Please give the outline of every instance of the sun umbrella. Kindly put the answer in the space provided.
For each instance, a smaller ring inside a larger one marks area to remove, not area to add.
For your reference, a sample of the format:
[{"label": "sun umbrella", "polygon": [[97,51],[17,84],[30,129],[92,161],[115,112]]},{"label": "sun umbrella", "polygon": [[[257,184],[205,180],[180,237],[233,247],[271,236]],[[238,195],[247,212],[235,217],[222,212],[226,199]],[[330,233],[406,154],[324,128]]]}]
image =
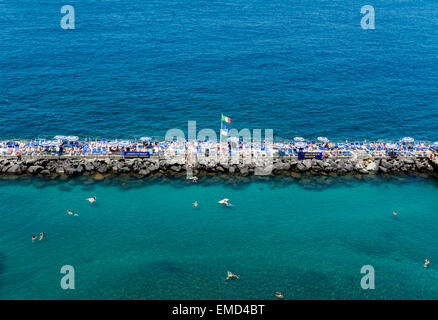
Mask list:
[{"label": "sun umbrella", "polygon": [[296,137],[295,136],[294,141],[299,142],[303,142],[306,140],[302,137]]},{"label": "sun umbrella", "polygon": [[321,142],[325,142],[323,143],[329,142],[329,139],[326,137],[318,137],[317,140]]},{"label": "sun umbrella", "polygon": [[67,135],[66,140],[71,141],[78,141],[79,138],[76,136],[68,136]]},{"label": "sun umbrella", "polygon": [[67,137],[63,135],[56,135],[54,138],[54,139],[59,140],[65,140]]},{"label": "sun umbrella", "polygon": [[151,137],[142,137],[141,136],[140,141],[144,142],[149,141],[153,140],[152,139]]},{"label": "sun umbrella", "polygon": [[295,147],[299,148],[300,149],[304,148],[308,145],[306,143],[302,142],[297,142],[296,144],[295,142]]},{"label": "sun umbrella", "polygon": [[387,145],[386,143],[386,148],[389,149],[397,149],[397,145],[392,143],[388,143]]},{"label": "sun umbrella", "polygon": [[405,143],[409,143],[414,142],[414,138],[410,137],[405,137],[400,140],[400,141]]},{"label": "sun umbrella", "polygon": [[59,146],[63,143],[62,142],[58,140],[53,140],[55,141],[49,141],[49,144],[52,146]]},{"label": "sun umbrella", "polygon": [[119,141],[118,144],[119,146],[126,147],[131,145],[132,144],[128,141]]},{"label": "sun umbrella", "polygon": [[118,142],[116,141],[111,141],[107,144],[110,146],[117,146],[118,144]]}]

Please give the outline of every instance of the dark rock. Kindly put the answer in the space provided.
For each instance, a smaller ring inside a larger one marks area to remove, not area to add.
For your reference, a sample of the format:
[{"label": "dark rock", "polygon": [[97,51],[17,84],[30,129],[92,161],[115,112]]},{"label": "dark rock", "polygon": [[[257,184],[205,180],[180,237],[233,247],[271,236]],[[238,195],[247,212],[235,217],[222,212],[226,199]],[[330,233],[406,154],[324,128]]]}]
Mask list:
[{"label": "dark rock", "polygon": [[50,175],[50,171],[46,169],[45,169],[41,171],[40,170],[40,174],[44,176],[49,176]]},{"label": "dark rock", "polygon": [[7,169],[7,173],[12,174],[21,174],[22,172],[20,166],[17,164],[13,164],[15,165],[10,166],[8,170]]},{"label": "dark rock", "polygon": [[31,173],[32,174],[37,174],[41,172],[44,168],[42,166],[36,165],[32,165],[34,166],[30,166],[27,170],[27,172]]}]

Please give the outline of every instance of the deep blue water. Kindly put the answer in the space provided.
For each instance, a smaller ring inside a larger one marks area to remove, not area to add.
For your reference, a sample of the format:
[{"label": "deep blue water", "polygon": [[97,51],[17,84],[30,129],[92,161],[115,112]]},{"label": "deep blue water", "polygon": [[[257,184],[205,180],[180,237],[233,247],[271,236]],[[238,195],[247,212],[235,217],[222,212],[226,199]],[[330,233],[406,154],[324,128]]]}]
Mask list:
[{"label": "deep blue water", "polygon": [[[354,0],[324,0],[306,1],[280,0],[264,1],[260,0],[206,1],[195,0],[159,1],[81,1],[35,0],[9,1],[1,0],[0,5],[0,138],[14,138],[71,134],[90,137],[117,137],[164,136],[166,130],[175,127],[186,129],[188,120],[196,120],[199,128],[217,128],[221,111],[232,118],[234,128],[272,128],[277,136],[290,137],[298,135],[310,138],[323,135],[333,139],[396,139],[407,135],[434,141],[438,139],[438,60],[438,3],[434,0],[414,1],[382,0],[372,4],[376,11],[376,30],[362,30],[360,8],[367,2]],[[60,26],[60,7],[66,4],[74,5],[76,13],[76,30],[63,30]]]}]

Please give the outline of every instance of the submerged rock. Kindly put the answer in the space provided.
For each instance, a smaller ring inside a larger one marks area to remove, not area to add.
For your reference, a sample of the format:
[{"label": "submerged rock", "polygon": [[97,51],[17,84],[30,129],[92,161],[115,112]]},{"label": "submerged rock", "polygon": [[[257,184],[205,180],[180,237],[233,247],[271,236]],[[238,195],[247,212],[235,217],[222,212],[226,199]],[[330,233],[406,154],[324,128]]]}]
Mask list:
[{"label": "submerged rock", "polygon": [[105,178],[101,173],[97,172],[98,173],[93,174],[92,178],[97,181],[100,181],[105,179]]}]

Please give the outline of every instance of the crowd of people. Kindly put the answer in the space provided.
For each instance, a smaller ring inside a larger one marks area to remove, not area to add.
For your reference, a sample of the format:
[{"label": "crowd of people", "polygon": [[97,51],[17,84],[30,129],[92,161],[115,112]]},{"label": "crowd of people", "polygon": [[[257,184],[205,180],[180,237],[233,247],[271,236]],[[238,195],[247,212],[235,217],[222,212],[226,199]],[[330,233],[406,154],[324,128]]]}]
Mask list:
[{"label": "crowd of people", "polygon": [[134,141],[120,140],[108,141],[104,139],[93,141],[76,141],[35,139],[30,141],[6,141],[0,142],[0,155],[68,155],[72,156],[89,155],[105,155],[122,154],[126,152],[142,152],[152,155],[165,155],[169,156],[202,154],[206,156],[233,153],[243,157],[250,155],[254,156],[261,155],[297,156],[301,152],[320,152],[324,157],[361,155],[382,156],[390,154],[396,156],[406,156],[435,157],[438,152],[438,142],[431,144],[421,141],[409,143],[403,142],[394,143],[386,142],[345,142],[341,143],[309,141],[275,141],[271,143],[254,143],[236,140],[223,142],[201,141],[186,141],[182,142],[174,141]]}]

